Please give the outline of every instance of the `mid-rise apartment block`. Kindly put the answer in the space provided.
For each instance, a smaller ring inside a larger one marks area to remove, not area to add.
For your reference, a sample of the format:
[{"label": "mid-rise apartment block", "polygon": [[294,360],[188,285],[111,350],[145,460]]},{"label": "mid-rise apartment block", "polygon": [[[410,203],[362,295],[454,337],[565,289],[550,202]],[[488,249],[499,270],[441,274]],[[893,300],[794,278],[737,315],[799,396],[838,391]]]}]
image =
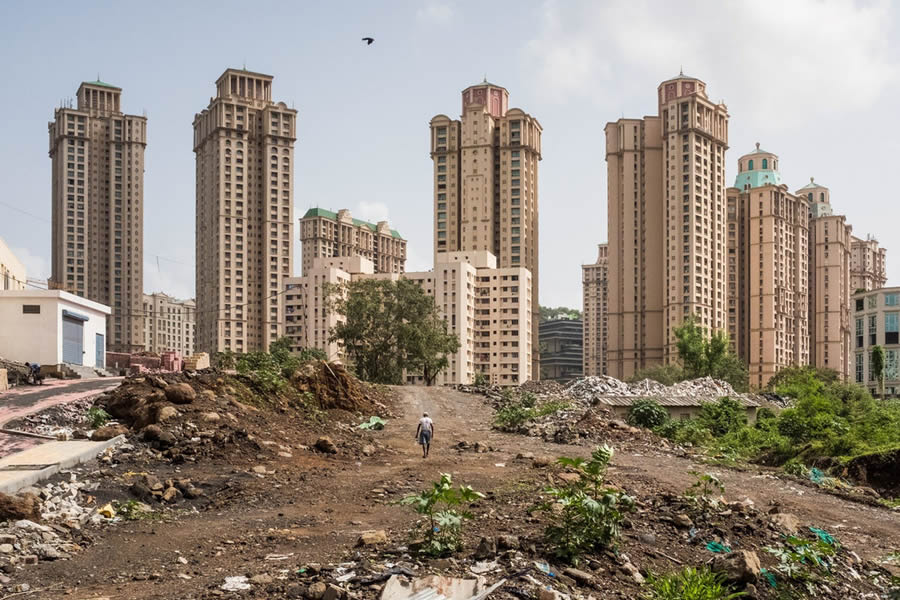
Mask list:
[{"label": "mid-rise apartment block", "polygon": [[868,388],[873,393],[881,393],[881,381],[877,378],[872,362],[872,352],[875,345],[881,346],[884,352],[884,388],[886,396],[900,396],[900,286],[866,291],[858,291],[852,297],[851,305],[853,309],[854,332],[853,341],[854,366],[853,381]]},{"label": "mid-rise apartment block", "polygon": [[26,269],[24,265],[7,246],[2,238],[0,238],[0,291],[13,290],[25,290],[27,279]]},{"label": "mid-rise apartment block", "polygon": [[381,221],[376,224],[353,218],[349,210],[345,209],[334,212],[318,208],[314,208],[307,211],[304,217],[300,219],[300,237],[302,244],[302,274],[305,275],[317,258],[351,257],[358,256],[371,260],[376,273],[403,273],[405,269],[407,241],[396,230],[392,230],[386,221]]},{"label": "mid-rise apartment block", "polygon": [[541,341],[541,380],[569,381],[583,377],[583,321],[578,319],[571,319],[562,318],[547,320],[540,323]]},{"label": "mid-rise apartment block", "polygon": [[[330,359],[343,359],[340,345],[330,340],[331,331],[343,318],[331,308],[327,298],[330,287],[365,279],[382,279],[397,280],[402,277],[416,282],[433,298],[447,324],[448,330],[459,337],[460,351],[448,357],[449,367],[437,376],[435,384],[473,383],[476,373],[483,373],[490,382],[499,385],[517,385],[531,379],[531,273],[525,268],[498,268],[495,257],[486,251],[470,252],[440,253],[434,270],[401,274],[375,272],[373,262],[363,257],[316,258],[306,275],[286,281],[286,336],[292,339],[292,349],[319,348],[326,352]],[[409,383],[423,383],[423,378],[415,374],[408,374]]]},{"label": "mid-rise apartment block", "polygon": [[806,196],[791,194],[781,178],[777,155],[759,148],[758,143],[755,151],[740,157],[734,187],[727,188],[727,329],[733,350],[748,365],[750,385],[762,387],[781,369],[790,366],[808,364],[810,356],[808,279],[809,275],[809,204]]},{"label": "mid-rise apartment block", "polygon": [[112,313],[107,322],[105,346],[114,352],[132,352],[144,349],[142,308],[143,297],[143,196],[144,154],[147,141],[147,119],[143,116],[124,114],[121,109],[121,88],[98,80],[79,85],[76,105],[67,104],[55,110],[54,119],[49,125],[49,154],[52,161],[52,231],[50,287],[67,291],[111,307]]},{"label": "mid-rise apartment block", "polygon": [[725,329],[727,300],[725,246],[726,219],[725,168],[729,116],[724,104],[710,101],[703,81],[682,75],[659,84],[657,94],[659,114],[641,119],[623,119],[606,125],[606,153],[608,173],[609,305],[609,344],[607,356],[609,374],[625,379],[639,369],[677,359],[674,331],[691,314],[708,330]]},{"label": "mid-rise apartment block", "polygon": [[228,68],[216,81],[216,94],[207,107],[194,117],[194,150],[196,157],[196,275],[197,330],[196,349],[203,352],[264,350],[284,333],[284,285],[293,272],[293,166],[297,111],[272,99],[273,76]]},{"label": "mid-rise apartment block", "polygon": [[[439,253],[487,251],[496,257],[499,268],[527,268],[532,276],[532,341],[537,345],[539,316],[538,287],[539,277],[538,218],[538,163],[541,159],[541,126],[537,119],[518,108],[509,108],[509,92],[503,87],[485,81],[462,91],[462,117],[457,120],[441,114],[430,120],[430,152],[434,165],[434,251],[436,263]],[[539,354],[533,353],[531,370],[535,377],[539,377]]]},{"label": "mid-rise apartment block", "polygon": [[[408,273],[404,277],[418,282],[435,300],[448,325],[448,330],[459,337],[460,350],[449,358],[451,367],[437,376],[435,384],[473,383],[477,373],[486,376],[489,383],[496,385],[518,385],[533,379],[532,365],[533,343],[532,338],[534,310],[531,303],[533,296],[531,272],[523,267],[498,267],[496,257],[486,250],[439,253],[433,271]],[[410,373],[408,380],[412,383],[422,383],[422,378]]]},{"label": "mid-rise apartment block", "polygon": [[196,306],[193,299],[179,300],[163,293],[144,294],[142,312],[144,316],[144,334],[145,350],[150,352],[159,353],[170,351],[177,351],[181,357],[193,356],[194,352],[195,322]]},{"label": "mid-rise apartment block", "polygon": [[809,305],[810,363],[819,367],[826,367],[838,371],[845,380],[849,377],[850,353],[850,270],[852,229],[844,216],[833,214],[828,188],[817,183],[811,178],[810,183],[798,190],[796,195],[806,197],[809,207]]},{"label": "mid-rise apartment block", "polygon": [[873,236],[867,236],[865,240],[854,236],[851,240],[851,280],[850,285],[852,293],[860,290],[869,291],[883,287],[887,284],[886,269],[886,249],[882,248]]},{"label": "mid-rise apartment block", "polygon": [[609,258],[607,244],[598,244],[598,260],[592,264],[582,265],[583,301],[583,376],[608,375],[607,359],[608,333],[608,264]]}]

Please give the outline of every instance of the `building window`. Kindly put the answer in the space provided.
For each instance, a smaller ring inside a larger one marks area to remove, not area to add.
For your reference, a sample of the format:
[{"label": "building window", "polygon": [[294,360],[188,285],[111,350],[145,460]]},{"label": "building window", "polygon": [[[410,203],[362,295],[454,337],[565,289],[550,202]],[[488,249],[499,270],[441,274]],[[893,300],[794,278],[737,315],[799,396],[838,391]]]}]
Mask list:
[{"label": "building window", "polygon": [[885,306],[898,306],[898,294],[893,293],[891,294],[885,294],[884,298],[884,302]]},{"label": "building window", "polygon": [[856,321],[856,347],[859,348],[863,347],[864,341],[863,319],[859,317]]},{"label": "building window", "polygon": [[869,345],[873,346],[877,344],[877,316],[873,315],[869,317],[868,329],[869,333]]},{"label": "building window", "polygon": [[855,357],[856,357],[855,367],[856,369],[856,383],[863,383],[864,375],[864,357],[863,353],[856,353]]},{"label": "building window", "polygon": [[865,310],[864,309],[864,301],[861,297],[855,300],[856,306],[856,310],[857,312]]},{"label": "building window", "polygon": [[871,309],[877,307],[877,298],[876,294],[871,296],[867,297],[867,307]]},{"label": "building window", "polygon": [[900,313],[893,312],[893,313],[885,313],[885,344],[896,344],[900,343]]},{"label": "building window", "polygon": [[768,163],[767,159],[764,158],[762,161],[762,169],[768,169]]},{"label": "building window", "polygon": [[23,314],[40,314],[41,310],[40,309],[40,305],[23,305],[22,310]]},{"label": "building window", "polygon": [[886,380],[896,380],[898,377],[898,360],[900,360],[900,351],[896,350],[885,350],[885,363],[884,376]]},{"label": "building window", "polygon": [[751,172],[754,168],[754,161],[751,159],[748,164],[748,170],[751,170]]}]

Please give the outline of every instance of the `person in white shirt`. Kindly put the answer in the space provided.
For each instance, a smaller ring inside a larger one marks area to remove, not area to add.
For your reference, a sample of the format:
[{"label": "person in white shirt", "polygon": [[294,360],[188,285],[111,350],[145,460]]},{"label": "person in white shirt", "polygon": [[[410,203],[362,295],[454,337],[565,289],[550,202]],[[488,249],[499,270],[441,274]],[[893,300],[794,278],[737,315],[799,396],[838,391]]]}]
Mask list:
[{"label": "person in white shirt", "polygon": [[417,427],[416,438],[418,442],[422,447],[423,451],[423,458],[427,458],[428,454],[429,454],[431,441],[434,433],[434,427],[432,419],[429,416],[427,412],[424,412],[422,417],[419,422]]}]

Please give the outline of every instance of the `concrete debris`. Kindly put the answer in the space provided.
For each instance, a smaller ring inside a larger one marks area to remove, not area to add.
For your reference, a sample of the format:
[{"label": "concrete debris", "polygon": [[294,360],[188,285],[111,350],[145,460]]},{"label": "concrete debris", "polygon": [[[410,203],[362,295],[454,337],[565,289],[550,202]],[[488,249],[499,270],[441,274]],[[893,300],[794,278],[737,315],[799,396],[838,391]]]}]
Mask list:
[{"label": "concrete debris", "polygon": [[225,578],[225,582],[220,587],[220,589],[226,591],[243,591],[251,589],[251,584],[246,576],[232,576]]},{"label": "concrete debris", "polygon": [[505,583],[505,579],[487,587],[483,578],[469,579],[435,576],[431,576],[414,579],[408,583],[396,575],[388,580],[381,595],[381,600],[405,600],[415,597],[441,598],[448,600],[480,600],[486,597]]},{"label": "concrete debris", "polygon": [[630,384],[609,376],[595,376],[582,379],[572,383],[566,390],[568,394],[584,401],[592,401],[598,397],[608,396],[643,397],[674,397],[706,398],[715,399],[725,396],[738,396],[734,389],[726,382],[707,377],[680,382],[670,386],[666,386],[658,382],[647,379]]}]

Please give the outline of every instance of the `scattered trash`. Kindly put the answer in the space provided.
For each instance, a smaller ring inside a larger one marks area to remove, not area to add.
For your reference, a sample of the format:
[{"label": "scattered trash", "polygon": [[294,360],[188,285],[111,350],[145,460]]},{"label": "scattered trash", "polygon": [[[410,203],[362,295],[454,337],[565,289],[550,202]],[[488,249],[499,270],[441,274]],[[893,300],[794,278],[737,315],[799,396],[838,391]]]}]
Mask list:
[{"label": "scattered trash", "polygon": [[506,466],[505,463],[495,463],[494,466],[500,468],[502,468]]},{"label": "scattered trash", "polygon": [[812,482],[821,485],[825,481],[826,477],[823,471],[814,467],[809,469],[809,478]]},{"label": "scattered trash", "polygon": [[827,532],[819,528],[813,527],[809,527],[809,530],[816,535],[819,540],[829,545],[834,546],[838,546],[837,540],[833,536]]},{"label": "scattered trash", "polygon": [[102,507],[97,510],[98,514],[109,519],[113,519],[116,515],[116,511],[113,507],[111,503],[108,503]]},{"label": "scattered trash", "polygon": [[766,569],[761,567],[760,573],[766,580],[772,588],[777,588],[777,585],[775,575]]},{"label": "scattered trash", "polygon": [[408,600],[414,598],[427,598],[431,600],[482,600],[504,584],[507,579],[502,579],[489,587],[485,587],[483,578],[469,579],[436,576],[436,575],[414,579],[407,583],[394,574],[387,582],[381,595],[381,600]]},{"label": "scattered trash", "polygon": [[350,571],[335,578],[335,582],[341,583],[349,581],[357,575],[354,571]]},{"label": "scattered trash", "polygon": [[551,570],[550,566],[547,562],[541,561],[535,561],[534,564],[539,570],[550,577],[554,577],[555,575]]},{"label": "scattered trash", "polygon": [[358,429],[375,430],[381,430],[385,428],[386,422],[385,420],[377,416],[371,416],[369,420],[358,425]]},{"label": "scattered trash", "polygon": [[708,551],[715,553],[723,554],[727,554],[732,551],[730,547],[723,544],[717,541],[709,541],[705,546]]},{"label": "scattered trash", "polygon": [[[269,554],[264,557],[264,560],[271,561],[278,561],[287,560],[295,554],[290,553],[288,554]],[[305,567],[297,571],[301,573],[305,572]]]},{"label": "scattered trash", "polygon": [[219,587],[225,591],[242,591],[252,589],[247,576],[230,576],[225,578],[225,583]]},{"label": "scattered trash", "polygon": [[493,571],[499,568],[498,562],[494,561],[480,561],[472,565],[469,569],[472,573],[480,575],[486,573]]}]

